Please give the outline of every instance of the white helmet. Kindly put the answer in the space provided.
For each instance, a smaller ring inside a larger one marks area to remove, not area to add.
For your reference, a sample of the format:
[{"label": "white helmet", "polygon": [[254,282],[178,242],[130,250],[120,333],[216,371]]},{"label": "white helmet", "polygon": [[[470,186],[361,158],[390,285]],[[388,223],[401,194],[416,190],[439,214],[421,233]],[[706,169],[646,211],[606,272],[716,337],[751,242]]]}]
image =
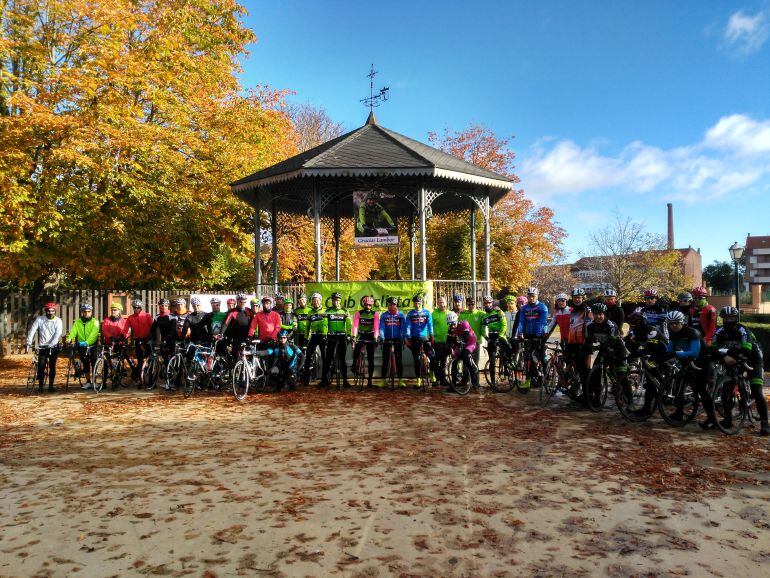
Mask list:
[{"label": "white helmet", "polygon": [[557,301],[562,300],[567,301],[568,299],[568,297],[566,293],[560,293],[556,295],[555,300]]},{"label": "white helmet", "polygon": [[446,321],[447,325],[456,325],[458,322],[458,315],[453,311],[448,311],[446,315]]},{"label": "white helmet", "polygon": [[680,323],[685,324],[685,318],[684,314],[680,311],[676,310],[671,310],[666,315],[666,319],[667,323]]},{"label": "white helmet", "polygon": [[615,290],[613,289],[606,289],[604,292],[604,296],[607,297],[617,297],[617,294]]},{"label": "white helmet", "polygon": [[539,289],[536,287],[529,287],[527,290],[527,295],[539,295]]},{"label": "white helmet", "polygon": [[311,303],[313,299],[317,298],[322,301],[323,299],[322,295],[320,293],[316,292],[313,292],[311,296]]}]

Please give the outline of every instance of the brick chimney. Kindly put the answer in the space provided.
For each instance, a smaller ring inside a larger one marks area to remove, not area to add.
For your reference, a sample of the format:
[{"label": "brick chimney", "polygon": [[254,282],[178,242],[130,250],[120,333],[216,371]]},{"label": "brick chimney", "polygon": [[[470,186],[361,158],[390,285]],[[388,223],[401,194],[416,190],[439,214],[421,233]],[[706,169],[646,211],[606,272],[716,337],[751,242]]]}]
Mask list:
[{"label": "brick chimney", "polygon": [[671,203],[667,203],[668,223],[667,235],[668,249],[671,250],[675,249],[674,236],[673,208],[672,203]]}]

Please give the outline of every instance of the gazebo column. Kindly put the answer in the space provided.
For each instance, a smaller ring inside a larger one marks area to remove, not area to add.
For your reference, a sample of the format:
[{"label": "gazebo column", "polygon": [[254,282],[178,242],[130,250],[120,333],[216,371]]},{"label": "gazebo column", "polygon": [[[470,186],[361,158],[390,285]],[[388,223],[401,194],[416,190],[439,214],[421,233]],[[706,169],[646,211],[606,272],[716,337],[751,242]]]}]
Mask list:
[{"label": "gazebo column", "polygon": [[470,208],[470,238],[471,260],[471,270],[472,290],[474,299],[475,299],[477,286],[476,259],[476,243],[475,232],[476,210],[475,201]]},{"label": "gazebo column", "polygon": [[272,245],[273,273],[273,288],[274,292],[277,292],[278,284],[278,243],[277,234],[278,236],[277,227],[277,208],[275,199],[273,198],[271,210],[271,223]]},{"label": "gazebo column", "polygon": [[490,220],[491,216],[490,209],[489,192],[488,190],[485,199],[485,279],[487,287],[486,288],[485,293],[491,293],[491,266],[490,257],[491,253],[490,230]]},{"label": "gazebo column", "polygon": [[259,295],[259,287],[262,281],[261,276],[262,273],[261,268],[261,238],[260,215],[260,209],[256,208],[254,213],[255,225],[255,270],[255,295]]},{"label": "gazebo column", "polygon": [[340,281],[340,224],[339,203],[335,200],[334,225],[335,258],[335,277],[336,281]]},{"label": "gazebo column", "polygon": [[420,280],[426,281],[427,277],[426,248],[427,248],[426,235],[426,213],[427,209],[426,204],[426,192],[424,187],[421,187],[419,194],[419,215],[420,237],[420,253],[421,269]]},{"label": "gazebo column", "polygon": [[321,199],[317,179],[314,179],[313,183],[314,201],[313,199],[314,209],[314,226],[315,248],[315,260],[316,282],[322,282],[322,262],[321,221],[320,208]]},{"label": "gazebo column", "polygon": [[410,246],[410,279],[415,281],[415,240],[414,242],[415,232],[414,214],[413,210],[410,214],[409,228]]}]

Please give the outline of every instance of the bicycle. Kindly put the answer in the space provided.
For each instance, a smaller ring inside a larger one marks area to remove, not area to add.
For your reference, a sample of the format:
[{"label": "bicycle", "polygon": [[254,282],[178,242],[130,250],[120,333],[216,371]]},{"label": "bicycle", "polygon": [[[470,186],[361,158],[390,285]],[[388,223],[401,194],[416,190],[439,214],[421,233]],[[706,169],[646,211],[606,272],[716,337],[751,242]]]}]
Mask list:
[{"label": "bicycle", "polygon": [[50,367],[49,368],[50,358],[47,352],[52,348],[44,346],[42,347],[37,346],[32,349],[33,355],[27,378],[25,391],[28,395],[34,393],[36,389],[41,393],[43,389],[43,386],[37,387],[38,381],[37,377],[38,373],[38,365],[41,354],[45,359],[45,366],[43,372],[43,378],[42,383],[44,384],[48,382]]},{"label": "bicycle", "polygon": [[540,392],[540,405],[545,406],[557,392],[561,391],[576,402],[582,398],[582,384],[580,378],[573,365],[566,357],[561,342],[548,342],[545,347],[552,352],[546,365],[543,382]]},{"label": "bicycle", "polygon": [[646,399],[652,396],[657,399],[659,384],[658,365],[650,359],[650,355],[640,351],[629,360],[629,369],[626,383],[624,388],[618,385],[614,394],[616,405],[623,418],[630,422],[640,422],[645,421],[652,415],[652,408],[648,411],[643,411]]},{"label": "bicycle", "polygon": [[684,365],[674,360],[671,364],[667,364],[669,368],[667,374],[657,389],[657,394],[656,398],[661,415],[668,424],[674,427],[682,427],[694,419],[697,414],[700,400],[698,394],[693,385],[694,377],[691,372],[700,370],[692,361]]},{"label": "bicycle", "polygon": [[[79,386],[83,386],[83,372],[84,370],[83,363],[79,354],[79,349],[73,342],[70,347],[70,348],[65,385],[65,392],[67,392],[69,388],[70,380],[76,380]],[[87,346],[85,350],[85,356],[90,356],[93,346]]]},{"label": "bicycle", "polygon": [[257,351],[255,345],[248,345],[244,343],[240,345],[238,356],[239,358],[233,369],[232,376],[232,382],[233,394],[238,401],[242,401],[247,397],[249,390],[252,385],[256,391],[262,390],[265,386],[267,380],[266,369],[263,358],[267,356],[267,351]]},{"label": "bicycle", "polygon": [[428,356],[425,350],[425,340],[421,340],[420,349],[420,353],[418,358],[417,375],[419,386],[423,392],[427,392],[427,385],[430,380],[431,372],[430,358]]},{"label": "bicycle", "polygon": [[[520,393],[528,393],[532,387],[536,388],[542,386],[543,375],[541,365],[541,360],[537,357],[537,352],[541,344],[541,337],[518,339],[523,343],[519,348],[520,357],[518,355],[517,364],[514,370],[520,377],[516,377],[515,386]],[[529,381],[530,387],[524,387],[524,384]]]},{"label": "bicycle", "polygon": [[353,373],[354,381],[354,387],[357,391],[362,392],[369,380],[369,365],[367,351],[371,343],[376,347],[376,341],[361,338],[357,343],[362,343],[358,356],[354,361],[354,369]]},{"label": "bicycle", "polygon": [[721,363],[715,364],[715,382],[711,391],[716,411],[723,419],[717,421],[717,427],[724,433],[728,435],[735,435],[741,431],[745,422],[751,420],[749,408],[752,399],[747,373],[753,369],[744,362],[728,366]]},{"label": "bicycle", "polygon": [[[502,351],[498,340],[498,345],[493,356],[489,356],[489,346],[484,346],[488,354],[488,360],[485,366],[484,373],[487,384],[494,391],[500,393],[506,393],[512,390],[517,384],[517,378],[515,369],[516,363],[513,354],[507,355]],[[493,367],[496,378],[492,380],[492,371]]]},{"label": "bicycle", "polygon": [[202,388],[205,380],[209,374],[207,363],[208,359],[212,354],[212,348],[199,344],[192,344],[191,346],[194,350],[192,358],[187,365],[187,369],[183,383],[183,394],[184,398],[188,398],[194,394],[196,388]]},{"label": "bicycle", "polygon": [[166,365],[163,354],[164,346],[150,345],[150,354],[146,359],[141,371],[140,379],[142,384],[146,390],[151,390],[155,388],[159,379],[165,379]]},{"label": "bicycle", "polygon": [[165,391],[176,391],[178,386],[182,384],[182,377],[186,374],[187,368],[186,352],[189,344],[177,342],[174,353],[169,360],[166,367],[166,382]]},{"label": "bicycle", "polygon": [[402,342],[397,339],[386,339],[383,343],[383,350],[385,345],[389,345],[389,355],[388,362],[386,366],[386,372],[384,376],[385,380],[389,383],[391,390],[395,390],[396,379],[398,371],[397,368],[397,362],[395,352],[395,347],[402,347]]},{"label": "bicycle", "polygon": [[617,391],[618,380],[615,366],[615,362],[610,355],[607,346],[601,346],[588,375],[584,395],[587,406],[592,411],[596,412],[601,411],[605,404],[610,390]]}]

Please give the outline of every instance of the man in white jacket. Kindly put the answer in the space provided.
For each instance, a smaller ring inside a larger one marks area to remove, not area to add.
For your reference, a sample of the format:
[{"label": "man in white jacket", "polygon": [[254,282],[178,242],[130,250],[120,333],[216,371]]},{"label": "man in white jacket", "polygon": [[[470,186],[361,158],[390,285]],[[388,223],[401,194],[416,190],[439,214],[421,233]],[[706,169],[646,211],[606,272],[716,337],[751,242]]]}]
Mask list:
[{"label": "man in white jacket", "polygon": [[36,335],[38,342],[38,363],[37,376],[40,391],[43,392],[46,360],[49,364],[49,392],[55,391],[54,384],[56,369],[56,362],[59,352],[59,342],[61,338],[63,329],[62,320],[56,316],[56,304],[51,302],[44,305],[45,314],[37,317],[30,328],[27,338],[27,351],[31,347]]}]

